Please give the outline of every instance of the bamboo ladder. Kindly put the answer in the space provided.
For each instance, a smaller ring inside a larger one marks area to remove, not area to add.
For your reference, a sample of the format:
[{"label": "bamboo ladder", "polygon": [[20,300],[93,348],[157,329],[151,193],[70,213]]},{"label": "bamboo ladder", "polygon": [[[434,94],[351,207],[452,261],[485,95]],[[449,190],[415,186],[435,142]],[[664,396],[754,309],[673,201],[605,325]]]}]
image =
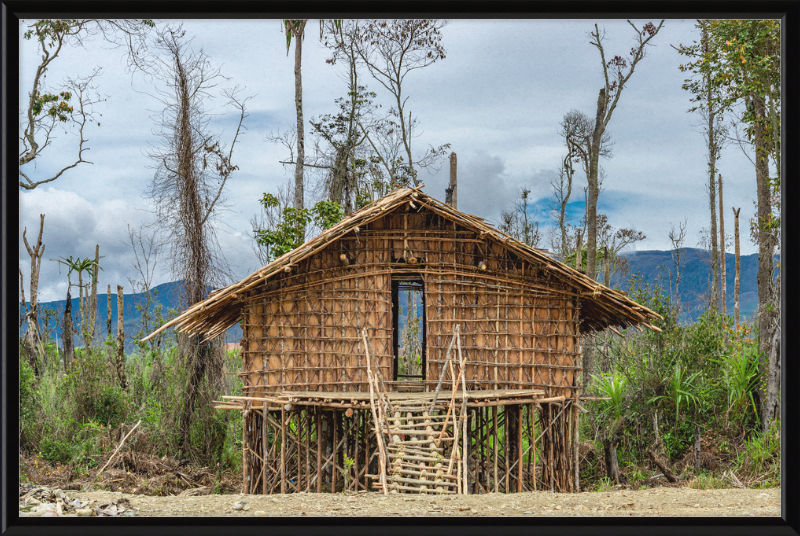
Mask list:
[{"label": "bamboo ladder", "polygon": [[[460,429],[466,425],[466,396],[463,359],[461,353],[460,337],[456,326],[454,335],[447,349],[446,357],[436,390],[427,396],[393,400],[394,405],[390,404],[380,377],[372,373],[366,330],[362,330],[367,362],[371,407],[377,439],[380,462],[379,475],[370,475],[373,480],[373,487],[384,494],[400,492],[446,494],[466,493],[467,487],[463,476],[466,472],[459,446]],[[444,415],[433,414],[448,365],[453,381],[452,395]],[[457,377],[450,356],[454,342],[457,344],[460,369]],[[462,403],[460,408],[456,408],[455,399],[459,381],[462,385]],[[443,444],[452,442],[449,459],[445,458]],[[448,426],[452,423],[453,434],[448,434]],[[384,435],[389,437],[384,448]],[[388,464],[390,472],[387,476],[386,469]]]}]

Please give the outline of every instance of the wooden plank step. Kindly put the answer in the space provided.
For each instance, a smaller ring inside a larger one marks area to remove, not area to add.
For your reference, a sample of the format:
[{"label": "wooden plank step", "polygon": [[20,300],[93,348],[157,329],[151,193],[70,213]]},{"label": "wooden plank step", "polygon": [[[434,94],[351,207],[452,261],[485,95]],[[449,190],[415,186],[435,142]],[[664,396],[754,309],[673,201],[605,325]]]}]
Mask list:
[{"label": "wooden plank step", "polygon": [[425,447],[413,446],[405,444],[394,444],[394,443],[387,446],[387,450],[388,449],[393,452],[401,452],[415,453],[423,455],[429,455],[433,456],[437,453],[441,454],[444,450],[443,447],[433,447],[435,448]]},{"label": "wooden plank step", "polygon": [[[435,438],[434,440],[402,440],[398,442],[393,442],[393,444],[400,444],[400,443],[408,445],[427,445],[436,442]],[[455,438],[449,438],[443,437],[440,441],[453,441]]]},{"label": "wooden plank step", "polygon": [[435,439],[440,434],[440,430],[430,430],[432,431],[417,429],[419,428],[412,428],[406,429],[390,428],[390,429],[394,435],[421,436],[433,436]]},{"label": "wooden plank step", "polygon": [[388,477],[390,478],[396,474],[401,474],[419,476],[425,475],[429,480],[434,480],[438,478],[449,480],[456,480],[458,477],[455,475],[450,475],[444,472],[437,476],[436,472],[425,471],[424,473],[420,471],[403,468],[395,471],[394,468]]},{"label": "wooden plank step", "polygon": [[[423,491],[418,488],[411,487],[407,486],[403,486],[398,484],[394,484],[391,489],[413,491],[422,494],[438,495],[451,494],[455,495],[458,491],[452,491],[445,489],[438,491],[434,489],[428,489],[423,492]],[[373,482],[373,491],[382,492],[382,488],[380,484]]]},{"label": "wooden plank step", "polygon": [[404,456],[392,454],[391,453],[387,456],[392,459],[398,459],[415,461],[428,462],[432,463],[443,462],[447,460],[445,458],[441,459],[437,459],[433,457],[429,457],[414,455],[404,455]]}]

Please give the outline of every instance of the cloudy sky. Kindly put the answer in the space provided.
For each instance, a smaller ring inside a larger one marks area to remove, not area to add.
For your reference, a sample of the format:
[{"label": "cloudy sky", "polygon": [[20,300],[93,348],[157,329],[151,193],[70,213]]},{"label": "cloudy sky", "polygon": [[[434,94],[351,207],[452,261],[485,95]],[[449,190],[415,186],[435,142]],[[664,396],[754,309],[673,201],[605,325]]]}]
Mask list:
[{"label": "cloudy sky", "polygon": [[[407,77],[408,108],[422,125],[416,148],[449,143],[458,156],[459,209],[495,222],[520,188],[529,187],[533,201],[531,213],[546,227],[550,181],[566,150],[556,131],[564,114],[574,108],[593,116],[603,76],[598,52],[588,41],[595,20],[452,20],[442,31],[446,58]],[[64,49],[47,76],[46,85],[53,91],[67,76],[86,75],[99,66],[98,90],[108,98],[95,107],[101,124],[87,126],[91,161],[32,191],[20,190],[19,263],[28,286],[30,262],[21,238],[24,226],[35,240],[39,214],[46,214],[44,233],[46,249],[40,280],[40,301],[63,299],[67,291],[66,271],[47,259],[69,256],[93,258],[95,243],[102,249],[100,288],[121,284],[130,292],[129,278],[135,276],[126,225],[136,228],[153,220],[146,192],[154,171],[146,153],[156,144],[154,115],[162,108],[153,95],[153,81],[126,71],[125,53],[96,38],[79,48]],[[685,77],[678,68],[682,58],[671,46],[699,39],[691,20],[667,20],[622,94],[608,128],[614,140],[613,158],[600,162],[607,174],[598,205],[613,227],[640,229],[647,237],[637,250],[668,249],[670,225],[688,220],[686,246],[697,246],[702,228],[709,228],[706,159],[699,115],[687,113],[690,95],[680,87]],[[226,185],[227,209],[216,226],[224,254],[238,279],[260,267],[252,247],[251,217],[259,210],[258,198],[294,178],[278,161],[287,157],[284,149],[266,140],[271,132],[288,129],[295,123],[293,53],[287,56],[280,21],[274,20],[183,21],[185,30],[230,80],[219,87],[240,85],[249,96],[247,130],[237,146],[233,161],[239,166]],[[303,49],[304,116],[307,120],[335,110],[334,100],[347,92],[340,66],[326,65],[327,51],[318,41],[317,21],[311,21]],[[755,253],[747,227],[756,195],[754,168],[737,145],[725,148],[719,166],[725,182],[726,229],[733,231],[731,207],[741,207],[743,254]],[[74,160],[78,140],[69,128],[28,170],[34,177],[44,177]],[[626,21],[604,20],[606,56],[626,55],[633,44],[633,31]],[[22,40],[20,46],[20,99],[27,97],[39,59],[34,42]],[[210,125],[226,142],[232,137],[236,117],[220,97],[211,103],[215,114]],[[449,173],[446,164],[438,174],[421,173],[426,192],[442,200]],[[156,271],[155,285],[174,279],[164,258]],[[386,92],[364,72],[361,78],[388,104]],[[586,182],[581,175],[576,186],[579,200]],[[20,35],[30,22],[22,20]]]}]

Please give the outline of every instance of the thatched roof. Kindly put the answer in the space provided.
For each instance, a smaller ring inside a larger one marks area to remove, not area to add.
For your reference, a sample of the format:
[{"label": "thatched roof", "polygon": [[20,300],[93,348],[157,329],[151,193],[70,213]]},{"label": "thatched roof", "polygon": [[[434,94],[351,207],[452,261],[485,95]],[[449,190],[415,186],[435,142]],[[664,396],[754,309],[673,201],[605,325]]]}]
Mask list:
[{"label": "thatched roof", "polygon": [[180,331],[192,334],[205,334],[207,339],[220,335],[239,321],[247,292],[286,268],[311,256],[356,228],[378,219],[405,203],[411,202],[497,241],[523,258],[540,266],[560,280],[576,289],[581,297],[581,326],[584,331],[594,331],[616,327],[643,326],[657,331],[649,322],[661,318],[658,314],[628,298],[623,292],[608,288],[569,266],[552,258],[545,251],[531,247],[486,224],[483,219],[459,211],[416,189],[400,188],[355,212],[294,250],[283,255],[239,282],[215,291],[206,299],[197,303],[144,339],[148,339],[165,329],[175,326]]}]

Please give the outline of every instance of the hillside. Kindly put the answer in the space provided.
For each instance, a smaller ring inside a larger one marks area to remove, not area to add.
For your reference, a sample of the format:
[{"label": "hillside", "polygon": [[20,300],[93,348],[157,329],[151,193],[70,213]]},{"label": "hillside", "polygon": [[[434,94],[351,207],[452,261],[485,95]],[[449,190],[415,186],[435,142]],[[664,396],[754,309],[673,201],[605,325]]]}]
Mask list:
[{"label": "hillside", "polygon": [[[684,321],[695,320],[707,309],[710,291],[709,251],[693,248],[681,248],[682,275],[679,288],[680,300],[685,316]],[[668,294],[673,295],[676,276],[676,268],[672,251],[661,251],[651,250],[631,253],[624,256],[629,265],[626,280],[631,276],[638,274],[643,280],[652,283],[660,283]],[[749,318],[755,313],[758,302],[757,283],[756,279],[758,258],[758,253],[741,257],[740,308],[741,318]],[[734,306],[735,256],[729,252],[726,256],[726,274],[727,292],[726,309],[728,314],[733,314]],[[612,279],[612,287],[624,289],[628,284],[617,277]]]},{"label": "hillside", "polygon": [[[145,294],[141,293],[123,294],[123,306],[124,324],[126,339],[126,351],[132,351],[131,338],[141,331],[141,309],[146,302]],[[161,313],[164,319],[172,318],[180,312],[180,301],[179,296],[180,282],[169,282],[155,287],[151,290],[154,300],[151,311],[160,304],[162,308]],[[40,310],[49,309],[55,312],[55,317],[50,319],[48,329],[53,337],[57,337],[59,346],[62,346],[63,316],[66,300],[51,301],[39,304]],[[98,297],[97,312],[97,332],[103,336],[106,332],[107,306],[108,300],[106,293],[100,293]],[[116,337],[117,316],[117,299],[116,294],[112,294],[111,301],[111,316],[112,336]],[[238,342],[241,338],[243,332],[237,324],[227,332],[226,342]],[[77,319],[79,306],[77,298],[71,297],[73,318]],[[45,313],[40,312],[40,321],[44,320]],[[24,333],[26,327],[24,323],[19,333]],[[82,345],[80,341],[76,339],[76,345]]]},{"label": "hillside", "polygon": [[[694,248],[681,248],[685,260],[680,285],[680,299],[684,313],[684,321],[694,321],[706,310],[710,283],[707,251]],[[628,278],[635,275],[652,284],[661,284],[666,292],[674,291],[675,265],[672,252],[651,250],[625,254],[628,265],[628,274],[613,274],[611,283],[614,288],[626,289]],[[750,318],[755,312],[758,301],[756,278],[758,254],[741,257],[741,274],[740,305],[742,318]],[[124,320],[126,337],[132,337],[141,330],[141,318],[140,309],[145,303],[144,293],[124,294]],[[161,305],[164,318],[172,318],[179,310],[179,282],[169,282],[153,288],[154,305]],[[52,336],[56,336],[61,344],[62,331],[61,324],[66,300],[40,303],[40,308],[54,311],[56,317],[52,317],[48,328]],[[727,312],[732,315],[734,306],[733,295],[735,273],[734,254],[727,254]],[[107,296],[102,292],[98,297],[98,333],[106,333]],[[242,335],[241,329],[237,324],[227,332],[227,342],[238,342]],[[116,320],[117,316],[116,295],[111,297],[112,313],[112,333],[116,335]],[[72,298],[73,317],[77,316],[78,298]],[[132,346],[130,339],[126,341],[126,350],[130,350]],[[405,323],[405,311],[403,311],[400,325]],[[418,314],[422,314],[420,303]],[[20,333],[25,331],[24,323]]]}]

